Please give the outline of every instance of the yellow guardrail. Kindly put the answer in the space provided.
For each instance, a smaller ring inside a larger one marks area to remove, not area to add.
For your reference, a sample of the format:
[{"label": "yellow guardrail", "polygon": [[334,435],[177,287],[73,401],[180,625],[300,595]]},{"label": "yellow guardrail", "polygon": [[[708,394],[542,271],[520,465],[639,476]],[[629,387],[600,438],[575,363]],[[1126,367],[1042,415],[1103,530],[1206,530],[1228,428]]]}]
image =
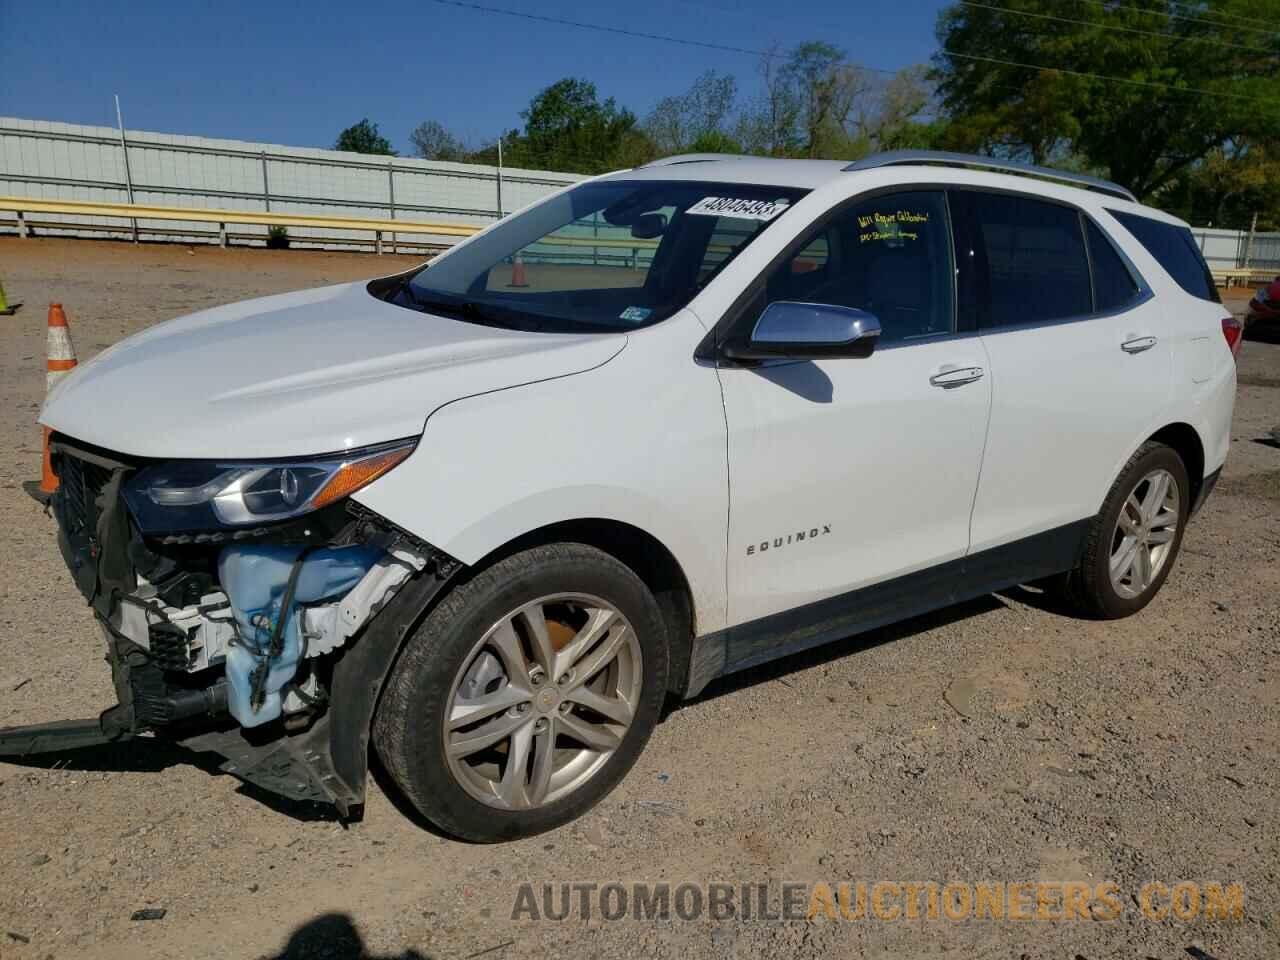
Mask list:
[{"label": "yellow guardrail", "polygon": [[[471,236],[483,228],[469,224],[413,221],[407,220],[323,216],[280,212],[248,211],[70,200],[50,200],[26,197],[0,196],[0,210],[12,210],[18,214],[19,235],[29,235],[25,214],[40,214],[215,223],[219,225],[222,245],[226,245],[225,224],[245,224],[374,232],[378,253],[382,252],[382,234],[421,234],[458,237]],[[635,251],[656,249],[658,242],[654,239],[549,235],[533,245],[581,247],[623,248]],[[731,247],[713,244],[710,250],[728,253]]]},{"label": "yellow guardrail", "polygon": [[226,223],[303,227],[374,232],[381,248],[381,234],[399,233],[462,237],[471,236],[482,228],[468,224],[412,221],[408,220],[337,217],[278,212],[266,212],[64,200],[49,200],[26,197],[0,196],[0,210],[12,210],[18,214],[20,235],[27,236],[24,220],[24,214],[51,214],[118,218],[134,220],[141,219],[217,223],[225,230]]}]

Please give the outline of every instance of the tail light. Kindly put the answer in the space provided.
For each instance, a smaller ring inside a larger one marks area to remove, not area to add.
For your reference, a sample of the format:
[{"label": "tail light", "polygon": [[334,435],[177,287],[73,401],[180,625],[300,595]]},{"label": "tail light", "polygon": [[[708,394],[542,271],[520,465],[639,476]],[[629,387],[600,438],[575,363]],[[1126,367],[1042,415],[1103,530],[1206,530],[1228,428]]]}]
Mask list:
[{"label": "tail light", "polygon": [[1234,316],[1222,318],[1222,326],[1223,334],[1234,358],[1238,357],[1242,341],[1244,328],[1242,320]]}]

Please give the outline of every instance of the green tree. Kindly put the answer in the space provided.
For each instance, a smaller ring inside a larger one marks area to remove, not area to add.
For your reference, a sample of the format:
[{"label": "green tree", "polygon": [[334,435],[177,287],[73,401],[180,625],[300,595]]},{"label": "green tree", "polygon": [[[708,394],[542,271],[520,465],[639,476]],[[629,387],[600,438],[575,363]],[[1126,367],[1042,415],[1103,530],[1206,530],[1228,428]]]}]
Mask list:
[{"label": "green tree", "polygon": [[1256,213],[1258,230],[1269,231],[1280,229],[1280,138],[1266,142],[1235,141],[1222,148],[1215,149],[1200,163],[1186,173],[1161,200],[1165,208],[1194,223],[1248,230]]},{"label": "green tree", "polygon": [[760,58],[758,72],[763,92],[743,111],[733,128],[733,135],[749,154],[782,157],[796,155],[802,145],[797,131],[802,105],[792,80],[792,74],[785,69],[786,61],[777,47],[773,47]]},{"label": "green tree", "polygon": [[461,162],[467,158],[468,152],[464,144],[441,124],[437,121],[429,120],[421,123],[411,131],[409,138],[417,157],[430,160]]},{"label": "green tree", "polygon": [[397,152],[392,149],[390,142],[379,133],[377,124],[365,118],[344,130],[339,134],[334,146],[336,150],[366,154],[395,156]]},{"label": "green tree", "polygon": [[533,168],[595,174],[622,166],[636,157],[649,158],[653,152],[652,143],[638,130],[636,116],[625,108],[620,108],[612,98],[600,101],[594,84],[584,79],[564,78],[541,91],[521,114],[526,123],[523,135],[510,145],[510,164]]},{"label": "green tree", "polygon": [[684,94],[666,97],[660,100],[645,121],[644,129],[660,155],[671,155],[695,150],[693,145],[698,142],[710,143],[719,142],[719,138],[729,139],[726,129],[737,95],[737,82],[732,76],[711,70],[699,76]]},{"label": "green tree", "polygon": [[[1201,0],[1193,5],[1163,0],[1063,5],[1059,0],[1002,0],[997,4],[957,4],[940,13],[937,33],[942,50],[934,59],[942,104],[951,123],[944,139],[949,145],[1023,157],[1039,162],[1069,160],[1104,173],[1146,199],[1165,191],[1215,151],[1238,139],[1267,136],[1280,128],[1280,96],[1275,79],[1280,72],[1280,0]],[[1251,26],[1244,18],[1272,27]]]},{"label": "green tree", "polygon": [[857,100],[869,90],[870,82],[865,72],[847,62],[844,51],[828,43],[814,41],[799,45],[792,53],[782,72],[782,81],[791,86],[795,100],[799,105],[798,117],[800,125],[799,138],[803,155],[810,157],[831,157],[839,155],[849,140],[847,124]]}]

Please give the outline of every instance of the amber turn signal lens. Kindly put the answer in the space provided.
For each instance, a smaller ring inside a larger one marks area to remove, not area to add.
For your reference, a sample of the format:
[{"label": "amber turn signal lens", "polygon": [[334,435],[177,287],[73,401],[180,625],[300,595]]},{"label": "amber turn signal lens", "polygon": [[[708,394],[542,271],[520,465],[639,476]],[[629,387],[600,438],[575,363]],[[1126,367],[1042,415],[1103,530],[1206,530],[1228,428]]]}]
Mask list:
[{"label": "amber turn signal lens", "polygon": [[406,447],[366,457],[363,459],[344,464],[316,494],[310,503],[311,509],[319,509],[348,496],[379,477],[404,460],[412,451],[414,447]]}]

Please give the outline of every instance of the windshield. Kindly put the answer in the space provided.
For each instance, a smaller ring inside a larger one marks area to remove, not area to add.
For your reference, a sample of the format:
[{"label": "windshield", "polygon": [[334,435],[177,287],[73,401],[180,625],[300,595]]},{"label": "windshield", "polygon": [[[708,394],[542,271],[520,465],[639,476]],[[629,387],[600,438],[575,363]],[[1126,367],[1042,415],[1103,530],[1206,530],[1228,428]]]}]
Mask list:
[{"label": "windshield", "polygon": [[655,323],[680,310],[713,276],[807,191],[801,189],[707,182],[609,181],[581,185],[510,219],[446,257],[415,272],[370,287],[372,293],[403,307],[439,313],[480,324],[550,332],[595,332],[624,330]]}]

